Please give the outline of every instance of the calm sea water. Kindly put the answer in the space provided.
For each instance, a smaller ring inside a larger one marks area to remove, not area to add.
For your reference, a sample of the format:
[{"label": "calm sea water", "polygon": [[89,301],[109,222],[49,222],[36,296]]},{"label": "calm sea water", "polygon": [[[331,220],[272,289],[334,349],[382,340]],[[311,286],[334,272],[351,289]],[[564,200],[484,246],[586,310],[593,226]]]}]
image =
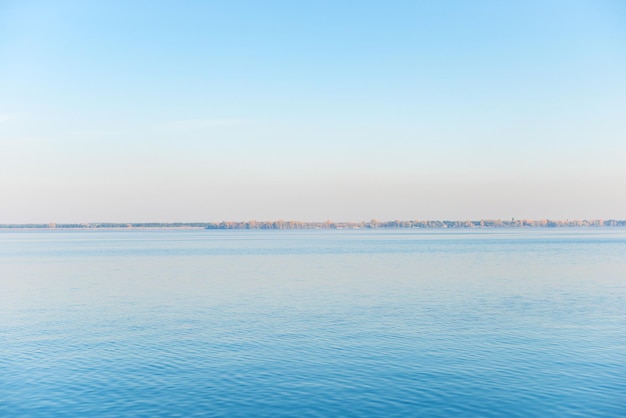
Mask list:
[{"label": "calm sea water", "polygon": [[626,229],[475,230],[239,231],[0,231],[0,416],[16,417],[301,416],[626,416]]}]

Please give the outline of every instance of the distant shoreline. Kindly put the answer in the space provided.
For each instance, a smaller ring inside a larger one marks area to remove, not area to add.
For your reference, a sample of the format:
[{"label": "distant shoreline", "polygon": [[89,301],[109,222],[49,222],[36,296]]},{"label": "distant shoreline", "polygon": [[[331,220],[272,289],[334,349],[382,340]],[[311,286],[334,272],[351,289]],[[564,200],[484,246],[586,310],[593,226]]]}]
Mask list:
[{"label": "distant shoreline", "polygon": [[287,221],[283,220],[269,221],[237,221],[177,223],[113,223],[109,222],[99,223],[38,223],[16,224],[0,224],[0,229],[100,229],[123,230],[141,229],[145,230],[154,229],[197,229],[220,230],[232,229],[245,230],[306,230],[329,229],[483,229],[506,228],[574,228],[597,227],[626,227],[626,220],[603,219],[583,220],[557,220],[543,219],[539,220],[521,219],[502,220],[498,219],[466,220],[462,221],[436,220],[413,220],[403,221],[399,220],[383,221],[373,219],[369,221],[353,222],[335,222],[331,221],[319,222]]}]

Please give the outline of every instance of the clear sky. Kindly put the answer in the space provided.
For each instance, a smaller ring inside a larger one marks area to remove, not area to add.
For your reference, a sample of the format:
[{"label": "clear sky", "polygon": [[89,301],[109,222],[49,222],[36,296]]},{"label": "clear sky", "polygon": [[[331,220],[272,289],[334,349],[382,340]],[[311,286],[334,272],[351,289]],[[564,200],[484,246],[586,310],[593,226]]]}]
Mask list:
[{"label": "clear sky", "polygon": [[626,1],[361,1],[58,1],[0,0],[0,223],[190,221],[290,219],[313,220],[536,218],[583,219],[626,219]]}]

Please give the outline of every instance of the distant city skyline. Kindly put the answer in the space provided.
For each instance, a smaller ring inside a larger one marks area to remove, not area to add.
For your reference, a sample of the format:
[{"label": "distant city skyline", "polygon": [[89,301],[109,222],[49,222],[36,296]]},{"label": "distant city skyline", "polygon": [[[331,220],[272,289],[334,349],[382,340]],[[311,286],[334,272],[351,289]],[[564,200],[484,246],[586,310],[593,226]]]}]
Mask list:
[{"label": "distant city skyline", "polygon": [[411,219],[626,219],[626,3],[621,1],[431,2],[400,1],[390,2],[361,1],[298,3],[283,1],[96,2],[8,0],[0,2],[0,223],[179,222],[218,222],[224,220],[272,220],[339,221]]}]

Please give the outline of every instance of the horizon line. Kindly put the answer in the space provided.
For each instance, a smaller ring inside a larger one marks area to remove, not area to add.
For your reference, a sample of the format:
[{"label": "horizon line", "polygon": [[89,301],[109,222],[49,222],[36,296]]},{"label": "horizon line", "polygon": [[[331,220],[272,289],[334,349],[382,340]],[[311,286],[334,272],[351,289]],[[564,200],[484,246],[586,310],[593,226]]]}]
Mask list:
[{"label": "horizon line", "polygon": [[260,221],[256,220],[239,221],[163,222],[46,222],[14,223],[0,223],[0,229],[88,229],[111,228],[125,229],[136,228],[192,228],[215,229],[350,229],[367,228],[371,229],[382,228],[495,228],[546,227],[626,227],[626,220],[614,219],[552,219],[548,218],[538,219],[516,219],[504,220],[499,219],[461,220],[402,220],[398,219],[382,221],[375,219],[368,221],[307,221],[285,220],[281,219]]}]

